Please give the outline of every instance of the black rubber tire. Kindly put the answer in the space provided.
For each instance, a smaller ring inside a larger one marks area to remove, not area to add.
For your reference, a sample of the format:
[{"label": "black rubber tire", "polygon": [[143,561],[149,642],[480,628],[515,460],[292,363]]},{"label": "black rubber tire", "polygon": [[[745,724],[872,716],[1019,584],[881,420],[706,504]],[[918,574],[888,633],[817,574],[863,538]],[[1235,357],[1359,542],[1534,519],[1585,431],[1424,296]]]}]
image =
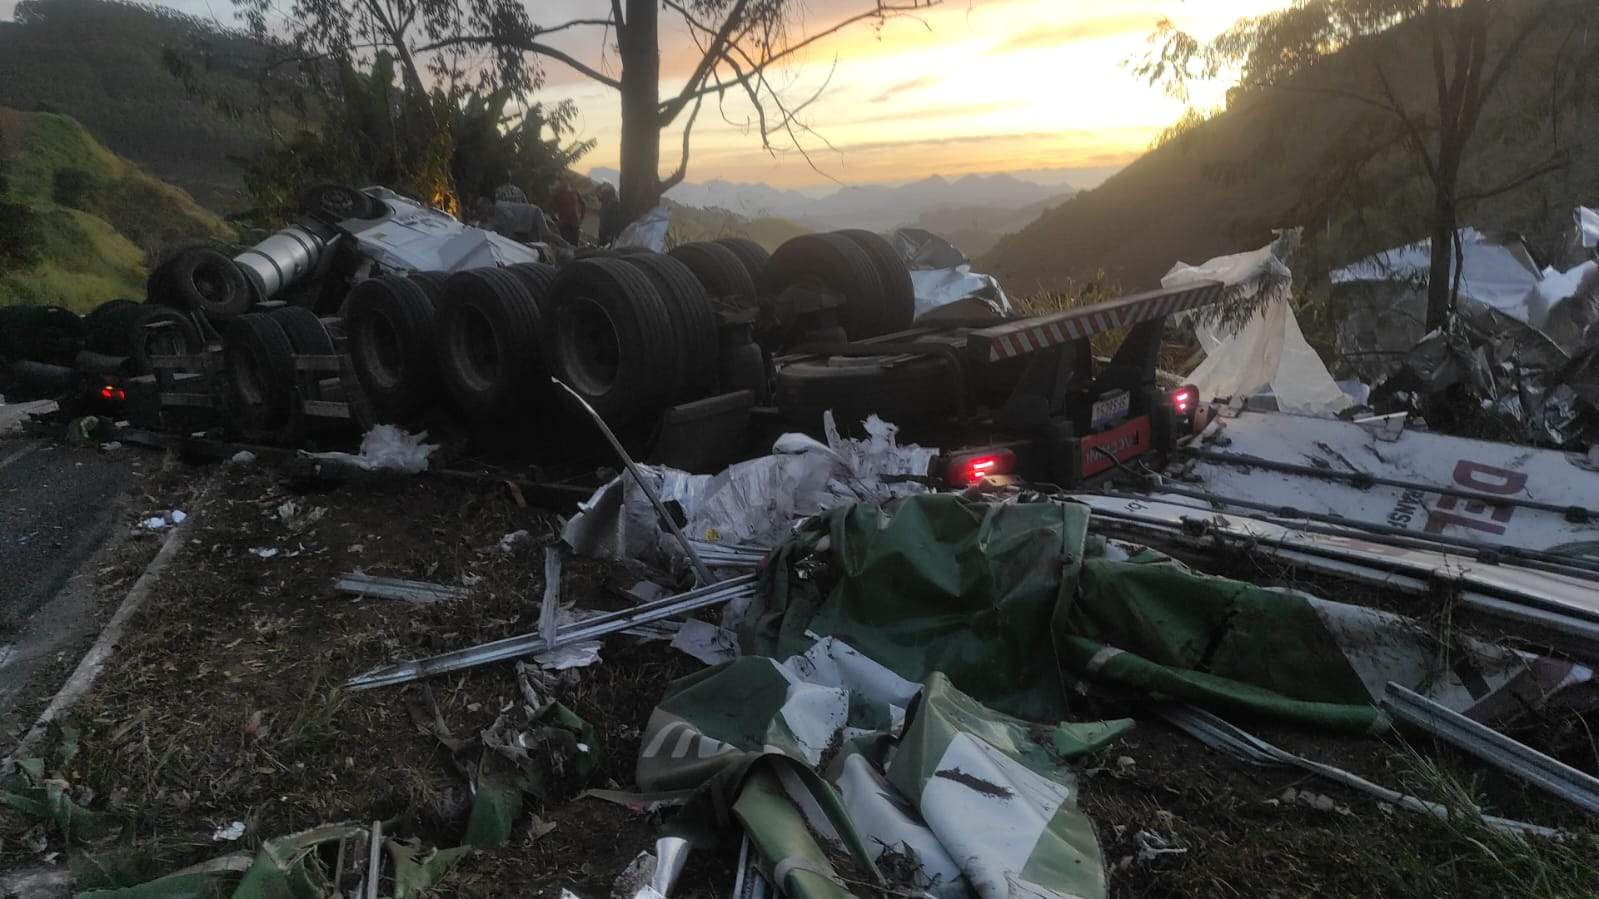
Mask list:
[{"label": "black rubber tire", "polygon": [[381,201],[347,185],[328,183],[311,186],[301,196],[301,206],[305,212],[331,224],[353,219],[370,220],[380,218],[386,213],[386,207]]},{"label": "black rubber tire", "polygon": [[702,285],[687,266],[670,256],[651,253],[623,257],[623,261],[641,270],[650,278],[658,296],[665,301],[675,336],[679,377],[676,390],[669,397],[675,401],[685,401],[702,398],[714,390],[719,367],[720,352],[717,317]]},{"label": "black rubber tire", "polygon": [[776,402],[782,418],[808,430],[820,429],[823,413],[831,408],[839,427],[850,427],[874,413],[896,425],[951,413],[959,383],[948,359],[922,356],[890,366],[859,365],[829,366],[823,361],[805,361],[788,364],[778,371],[776,382]]},{"label": "black rubber tire", "polygon": [[335,356],[335,347],[331,336],[321,320],[311,311],[302,307],[288,306],[272,310],[268,314],[283,330],[295,355]]},{"label": "black rubber tire", "polygon": [[893,333],[911,328],[915,317],[915,295],[909,269],[891,244],[878,233],[862,229],[845,229],[834,233],[849,239],[862,249],[872,261],[878,275],[882,291],[883,311],[882,333]]},{"label": "black rubber tire", "polygon": [[456,407],[472,419],[483,420],[513,416],[541,405],[550,392],[540,351],[541,310],[518,277],[502,269],[478,269],[456,273],[449,278],[436,323],[436,350],[440,379]]},{"label": "black rubber tire", "polygon": [[294,375],[293,350],[288,337],[277,321],[267,314],[254,313],[240,316],[232,320],[223,331],[224,362],[242,430],[262,431],[283,427],[290,418]]},{"label": "black rubber tire", "polygon": [[718,239],[713,242],[731,251],[741,261],[760,295],[770,294],[769,284],[766,277],[766,270],[771,255],[759,244],[746,238],[727,237]]},{"label": "black rubber tire", "polygon": [[541,313],[547,313],[549,305],[549,292],[559,271],[557,266],[541,263],[521,263],[508,266],[505,270],[519,279],[531,297],[540,308]]},{"label": "black rubber tire", "polygon": [[117,356],[126,356],[129,352],[129,324],[140,310],[141,304],[130,299],[114,299],[99,305],[84,316],[85,337],[85,348],[94,352]]},{"label": "black rubber tire", "polygon": [[444,292],[444,287],[449,275],[443,272],[411,272],[404,277],[421,287],[436,310]]},{"label": "black rubber tire", "polygon": [[243,274],[232,260],[219,252],[202,247],[184,250],[162,265],[151,279],[159,295],[152,295],[151,299],[183,310],[200,312],[212,320],[223,321],[245,313],[250,309],[254,296]]},{"label": "black rubber tire", "polygon": [[544,331],[545,356],[554,374],[580,395],[614,428],[665,408],[673,386],[663,373],[674,371],[680,351],[670,313],[648,277],[631,263],[619,258],[587,258],[564,265],[551,290],[551,319]]},{"label": "black rubber tire", "polygon": [[186,312],[157,304],[142,304],[127,323],[128,367],[134,374],[142,375],[151,373],[150,357],[160,355],[190,355],[202,352],[205,347],[204,339],[192,318]]},{"label": "black rubber tire", "polygon": [[737,308],[747,308],[754,305],[758,296],[755,281],[741,259],[736,253],[720,243],[707,241],[684,244],[671,250],[668,255],[682,263],[690,270],[712,300]]},{"label": "black rubber tire", "polygon": [[5,325],[6,354],[14,359],[69,367],[74,365],[77,355],[85,348],[86,328],[82,318],[70,310],[56,306],[28,305],[13,308]]},{"label": "black rubber tire", "polygon": [[845,304],[837,310],[838,321],[852,341],[866,339],[883,333],[884,314],[883,291],[875,268],[869,256],[852,241],[836,234],[809,234],[790,239],[773,254],[767,268],[767,278],[773,296],[794,285],[828,289],[845,296]]},{"label": "black rubber tire", "polygon": [[437,397],[439,380],[435,349],[436,304],[413,278],[394,276],[383,276],[362,281],[351,292],[345,304],[344,324],[352,367],[380,421],[402,424],[415,418]]},{"label": "black rubber tire", "polygon": [[24,359],[23,338],[26,332],[21,324],[27,315],[26,311],[35,307],[17,304],[15,305],[0,305],[0,360],[15,361]]}]

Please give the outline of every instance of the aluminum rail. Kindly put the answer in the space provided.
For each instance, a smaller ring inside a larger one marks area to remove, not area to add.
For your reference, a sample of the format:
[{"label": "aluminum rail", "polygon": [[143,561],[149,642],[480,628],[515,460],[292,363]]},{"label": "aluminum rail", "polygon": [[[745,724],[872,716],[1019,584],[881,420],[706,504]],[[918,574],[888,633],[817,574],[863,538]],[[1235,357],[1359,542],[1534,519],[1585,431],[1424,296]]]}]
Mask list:
[{"label": "aluminum rail", "polygon": [[355,573],[350,573],[335,579],[335,590],[358,595],[422,603],[447,601],[465,598],[468,594],[467,588],[422,581]]},{"label": "aluminum rail", "polygon": [[424,678],[524,656],[617,633],[639,626],[728,602],[736,598],[755,595],[756,575],[750,574],[623,610],[606,613],[561,627],[551,642],[537,633],[519,635],[422,659],[394,664],[350,679],[344,686],[359,690],[401,684]]},{"label": "aluminum rail", "polygon": [[[1156,713],[1170,724],[1208,745],[1231,754],[1248,763],[1263,766],[1277,765],[1297,768],[1367,794],[1396,806],[1448,821],[1452,813],[1447,806],[1389,789],[1341,768],[1311,760],[1284,750],[1202,709],[1187,704],[1157,707]],[[1501,831],[1551,838],[1560,836],[1557,830],[1516,820],[1483,815],[1482,822]]]},{"label": "aluminum rail", "polygon": [[[1599,560],[1551,553],[1504,544],[1481,543],[1442,535],[1421,536],[1402,528],[1333,515],[1316,513],[1292,507],[1232,498],[1206,491],[1184,489],[1162,482],[1153,492],[1201,500],[1219,506],[1228,506],[1266,513],[1275,518],[1313,522],[1345,529],[1344,533],[1353,530],[1386,537],[1397,546],[1413,548],[1434,548],[1446,546],[1467,550],[1474,559],[1491,565],[1498,556],[1524,566],[1575,576],[1599,575]],[[1132,500],[1149,500],[1155,497],[1123,492],[1106,491],[1102,495]],[[1330,532],[1325,528],[1295,525],[1311,533]]]},{"label": "aluminum rail", "polygon": [[1381,706],[1392,715],[1427,732],[1592,814],[1599,814],[1599,780],[1393,682],[1388,682]]},{"label": "aluminum rail", "polygon": [[1339,471],[1227,453],[1180,447],[1177,452],[1184,457],[1223,464],[1256,468],[1323,479],[1342,481],[1361,488],[1377,485],[1394,487],[1475,501],[1496,507],[1512,506],[1559,514],[1576,524],[1599,520],[1599,511],[1579,506],[1565,506],[1533,500],[1485,493],[1394,478],[1358,471]]}]

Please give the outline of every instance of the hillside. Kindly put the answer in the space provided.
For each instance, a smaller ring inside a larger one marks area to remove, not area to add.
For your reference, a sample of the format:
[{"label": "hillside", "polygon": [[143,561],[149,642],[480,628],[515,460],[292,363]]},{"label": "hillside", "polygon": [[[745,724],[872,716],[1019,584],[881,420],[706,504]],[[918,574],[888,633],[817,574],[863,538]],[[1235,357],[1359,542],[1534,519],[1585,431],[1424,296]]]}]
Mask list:
[{"label": "hillside", "polygon": [[[242,176],[231,158],[252,155],[267,139],[266,130],[249,110],[256,94],[250,81],[221,62],[232,54],[253,52],[251,42],[219,34],[214,26],[165,9],[105,0],[25,0],[17,5],[15,23],[0,23],[0,105],[22,110],[64,113],[81,122],[112,151],[149,169],[157,177],[182,187],[207,207],[218,211],[241,206]],[[167,71],[161,57],[165,49],[185,49],[203,34],[218,51],[203,76],[208,90],[234,100],[241,113],[232,118],[189,96],[182,82]],[[225,12],[232,6],[223,0],[217,8]]]},{"label": "hillside", "polygon": [[39,218],[35,249],[42,259],[33,266],[0,270],[0,303],[33,302],[60,304],[83,310],[115,297],[142,297],[149,261],[171,247],[207,241],[230,241],[235,237],[232,228],[182,190],[164,182],[107,149],[74,120],[60,115],[20,112],[0,106],[0,153],[6,158],[10,200],[32,208]]},{"label": "hillside", "polygon": [[940,207],[925,211],[907,224],[942,236],[970,257],[978,257],[992,249],[1003,237],[1022,230],[1035,221],[1044,213],[1069,199],[1074,192],[1068,189],[1060,193],[1019,208],[1009,208],[984,205]]},{"label": "hillside", "polygon": [[669,201],[672,215],[668,233],[668,245],[673,246],[693,241],[710,240],[725,237],[744,237],[752,240],[771,251],[792,237],[811,232],[811,229],[785,219],[768,216],[750,218],[722,209],[704,209]]},{"label": "hillside", "polygon": [[[1348,158],[1346,141],[1375,139],[1391,120],[1357,105],[1280,92],[1235,100],[1225,113],[1147,154],[1097,188],[1077,195],[979,259],[979,265],[1017,293],[1056,289],[1092,280],[1098,272],[1128,291],[1152,287],[1176,260],[1192,262],[1269,243],[1273,228],[1305,226],[1306,248],[1294,268],[1312,278],[1368,254],[1424,237],[1429,197],[1415,164],[1395,153],[1355,173],[1342,170],[1338,160]],[[1591,78],[1585,113],[1565,118],[1562,143],[1576,146],[1570,167],[1498,196],[1464,212],[1462,222],[1490,231],[1517,230],[1547,247],[1557,240],[1574,204],[1599,200],[1599,86]],[[1527,53],[1533,64],[1512,70],[1485,116],[1470,156],[1463,191],[1495,183],[1548,157],[1549,147],[1527,137],[1525,115],[1548,104],[1547,66],[1560,33]],[[1420,109],[1435,101],[1429,53],[1419,29],[1407,28],[1384,34],[1391,77],[1408,107]],[[1372,78],[1354,59],[1337,57],[1320,65],[1308,87]]]}]

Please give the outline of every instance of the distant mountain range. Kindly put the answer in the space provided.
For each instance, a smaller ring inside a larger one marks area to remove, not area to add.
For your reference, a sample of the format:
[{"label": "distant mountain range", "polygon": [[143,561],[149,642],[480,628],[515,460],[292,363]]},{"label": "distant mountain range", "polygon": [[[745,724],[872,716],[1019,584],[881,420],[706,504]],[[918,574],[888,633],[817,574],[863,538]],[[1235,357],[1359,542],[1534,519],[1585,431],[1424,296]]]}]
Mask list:
[{"label": "distant mountain range", "polygon": [[[1066,200],[1077,191],[1066,185],[1048,186],[1002,173],[948,179],[937,175],[905,184],[875,184],[847,185],[821,197],[759,183],[742,183],[719,180],[679,185],[667,194],[670,199],[687,206],[722,209],[750,218],[769,217],[784,218],[813,229],[854,227],[881,231],[918,222],[925,217],[957,211],[960,218],[1004,220],[1010,225],[1014,212],[1030,210],[1034,216],[1045,207]],[[591,179],[615,183],[618,175],[615,169],[595,168],[588,173]],[[1018,229],[1028,221],[1013,224]],[[985,247],[968,251],[981,252]]]}]

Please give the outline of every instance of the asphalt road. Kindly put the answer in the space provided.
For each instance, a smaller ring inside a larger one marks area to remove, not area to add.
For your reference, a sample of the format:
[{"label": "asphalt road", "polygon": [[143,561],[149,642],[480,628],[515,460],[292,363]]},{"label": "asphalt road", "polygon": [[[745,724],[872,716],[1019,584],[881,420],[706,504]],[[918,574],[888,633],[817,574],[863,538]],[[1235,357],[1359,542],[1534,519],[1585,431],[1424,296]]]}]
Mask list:
[{"label": "asphalt road", "polygon": [[0,719],[28,688],[31,677],[39,667],[95,629],[92,574],[74,579],[80,568],[111,535],[118,497],[127,486],[132,468],[128,451],[107,455],[93,448],[76,448],[29,441],[14,435],[0,439]]}]

